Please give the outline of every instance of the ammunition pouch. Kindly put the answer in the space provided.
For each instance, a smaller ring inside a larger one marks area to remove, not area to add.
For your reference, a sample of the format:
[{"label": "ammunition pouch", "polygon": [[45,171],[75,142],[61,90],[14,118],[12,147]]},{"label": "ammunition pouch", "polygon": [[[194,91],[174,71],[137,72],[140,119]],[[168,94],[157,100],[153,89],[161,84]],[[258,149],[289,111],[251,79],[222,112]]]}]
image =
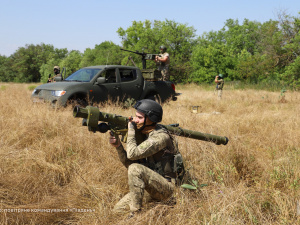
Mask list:
[{"label": "ammunition pouch", "polygon": [[169,178],[176,178],[176,174],[175,174],[173,169],[174,167],[174,159],[173,161],[174,155],[175,154],[167,153],[163,150],[148,158],[147,159],[148,167],[154,171],[158,173],[164,177]]},{"label": "ammunition pouch", "polygon": [[185,173],[183,159],[181,154],[179,153],[175,154],[165,153],[163,150],[155,155],[155,157],[151,156],[152,157],[147,158],[147,166],[151,169],[164,177],[169,180],[170,179],[175,179],[177,184],[179,185],[182,181]]},{"label": "ammunition pouch", "polygon": [[180,184],[183,179],[183,177],[185,173],[184,165],[183,160],[183,158],[181,154],[180,153],[176,153],[178,154],[174,155],[174,165],[173,170],[176,175],[176,183],[179,184]]}]

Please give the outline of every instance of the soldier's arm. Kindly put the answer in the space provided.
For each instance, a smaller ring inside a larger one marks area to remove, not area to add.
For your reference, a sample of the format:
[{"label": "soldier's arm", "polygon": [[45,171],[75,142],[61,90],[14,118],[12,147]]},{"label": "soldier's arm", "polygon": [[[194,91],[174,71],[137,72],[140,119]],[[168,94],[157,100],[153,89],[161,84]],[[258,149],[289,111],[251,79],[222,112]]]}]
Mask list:
[{"label": "soldier's arm", "polygon": [[145,158],[155,154],[156,153],[167,146],[168,138],[169,138],[168,134],[164,133],[161,133],[158,135],[151,136],[140,144],[138,146],[137,144],[135,136],[135,129],[131,128],[128,130],[127,145],[126,151],[127,153],[127,158],[131,160],[136,160]]},{"label": "soldier's arm", "polygon": [[215,79],[215,83],[219,83],[218,76],[216,76]]},{"label": "soldier's arm", "polygon": [[130,160],[127,158],[127,154],[125,150],[124,149],[123,145],[121,144],[120,146],[116,148],[117,150],[119,159],[123,165],[127,168],[128,168],[130,164],[134,163],[134,161]]},{"label": "soldier's arm", "polygon": [[168,60],[169,56],[170,55],[165,55],[161,57],[157,57],[157,60],[161,62],[166,62]]},{"label": "soldier's arm", "polygon": [[127,159],[127,154],[125,150],[124,149],[123,145],[121,143],[119,138],[117,138],[111,134],[109,138],[109,141],[111,145],[115,147],[118,153],[119,160],[120,160],[123,165],[127,168],[128,168],[128,166],[134,162],[134,161]]}]

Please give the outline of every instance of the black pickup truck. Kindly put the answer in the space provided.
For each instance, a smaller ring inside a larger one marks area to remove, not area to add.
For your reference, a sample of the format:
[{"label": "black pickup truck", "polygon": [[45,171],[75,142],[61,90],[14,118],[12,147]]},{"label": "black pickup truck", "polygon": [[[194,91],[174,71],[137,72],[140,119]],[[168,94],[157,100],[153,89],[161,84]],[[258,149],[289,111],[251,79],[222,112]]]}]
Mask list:
[{"label": "black pickup truck", "polygon": [[103,102],[108,100],[125,102],[128,99],[140,100],[141,99],[157,99],[162,102],[177,99],[175,89],[174,83],[169,81],[160,81],[156,79],[157,71],[153,70],[141,70],[137,67],[116,65],[102,65],[100,66],[93,66],[82,68],[63,80],[60,77],[54,82],[41,85],[35,88],[31,97],[34,102],[38,102],[42,101],[49,102],[54,105],[65,106],[69,103],[82,103],[89,104]]}]

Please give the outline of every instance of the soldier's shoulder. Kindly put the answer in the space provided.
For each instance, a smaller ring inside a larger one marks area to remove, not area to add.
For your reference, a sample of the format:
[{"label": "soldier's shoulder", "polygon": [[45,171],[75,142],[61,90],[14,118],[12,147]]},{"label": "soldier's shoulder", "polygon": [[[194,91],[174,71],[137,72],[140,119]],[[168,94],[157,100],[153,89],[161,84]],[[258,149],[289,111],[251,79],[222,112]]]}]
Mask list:
[{"label": "soldier's shoulder", "polygon": [[152,137],[165,138],[169,138],[169,135],[167,129],[165,128],[161,125],[157,125],[156,127],[151,134]]},{"label": "soldier's shoulder", "polygon": [[161,133],[167,133],[167,129],[162,125],[161,124],[157,124],[155,130],[154,131]]}]

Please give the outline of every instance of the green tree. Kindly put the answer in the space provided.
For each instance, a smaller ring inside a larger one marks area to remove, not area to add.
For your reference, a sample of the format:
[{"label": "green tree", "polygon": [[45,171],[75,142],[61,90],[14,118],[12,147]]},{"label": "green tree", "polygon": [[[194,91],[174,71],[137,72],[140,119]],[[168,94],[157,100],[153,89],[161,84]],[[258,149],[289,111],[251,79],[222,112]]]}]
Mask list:
[{"label": "green tree", "polygon": [[47,45],[43,43],[39,45],[27,45],[24,47],[20,47],[15,53],[10,56],[12,67],[11,69],[15,75],[13,81],[18,82],[40,82],[41,76],[40,69],[42,65],[47,63],[50,59],[54,57],[55,55],[60,54],[59,57],[64,57],[68,50],[60,50],[54,49],[53,45]]},{"label": "green tree", "polygon": [[83,54],[76,50],[72,50],[61,62],[60,65],[62,66],[61,69],[62,71],[62,67],[65,67],[66,69],[66,74],[67,76],[73,73],[79,69],[80,69],[80,64],[82,60],[82,56]]},{"label": "green tree", "polygon": [[300,57],[297,57],[294,62],[289,65],[286,69],[286,71],[280,76],[282,76],[282,80],[290,87],[296,90],[300,90]]},{"label": "green tree", "polygon": [[235,67],[236,62],[233,51],[230,45],[226,44],[225,39],[224,30],[216,32],[212,31],[208,33],[204,33],[198,40],[197,44],[194,48],[191,59],[192,71],[189,81],[192,82],[202,83],[203,82],[209,83],[213,81],[216,75],[220,73],[228,75]]},{"label": "green tree", "polygon": [[281,74],[280,78],[289,86],[294,89],[299,90],[300,88],[300,52],[300,45],[299,47],[300,39],[300,18],[294,17],[290,17],[284,14],[281,18],[280,22],[280,26],[282,27],[285,39],[285,44],[284,48],[288,54],[286,58],[289,63],[285,68],[285,72]]},{"label": "green tree", "polygon": [[193,71],[190,78],[190,81],[197,82],[211,82],[216,74],[223,73],[227,80],[246,80],[255,83],[268,80],[270,77],[274,78],[274,74],[277,74],[279,66],[276,68],[276,59],[282,58],[282,50],[281,46],[283,45],[281,32],[278,28],[277,23],[273,21],[269,21],[263,24],[245,19],[241,26],[238,21],[230,19],[226,21],[225,25],[220,31],[205,33],[202,37],[198,39],[198,43],[194,49],[191,61]]},{"label": "green tree", "polygon": [[0,55],[0,81],[3,82],[9,82],[13,80],[13,73],[11,69],[11,61],[9,57],[4,56]]},{"label": "green tree", "polygon": [[119,65],[121,64],[122,56],[122,51],[120,50],[120,46],[117,45],[112,42],[106,41],[98,45],[97,46],[96,44],[94,49],[87,48],[84,53],[81,60],[80,67],[92,66],[97,65]]}]

